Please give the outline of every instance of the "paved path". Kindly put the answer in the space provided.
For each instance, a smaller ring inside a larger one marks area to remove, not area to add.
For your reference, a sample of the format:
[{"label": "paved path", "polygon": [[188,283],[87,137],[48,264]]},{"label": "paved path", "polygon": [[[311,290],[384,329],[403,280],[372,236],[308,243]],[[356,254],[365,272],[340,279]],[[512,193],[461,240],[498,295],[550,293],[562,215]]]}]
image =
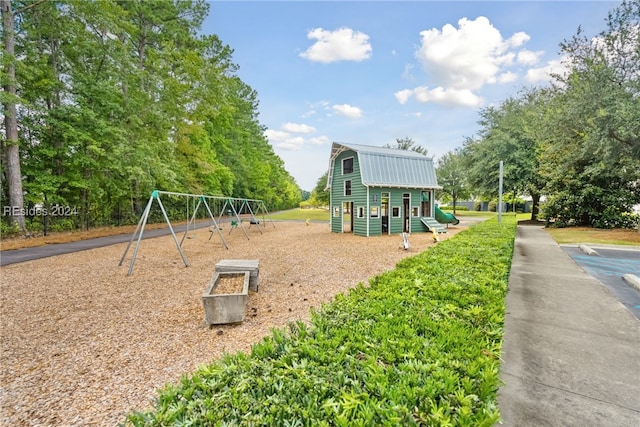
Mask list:
[{"label": "paved path", "polygon": [[581,268],[604,284],[621,303],[640,320],[640,291],[633,287],[623,279],[623,275],[633,275],[640,278],[640,248],[629,246],[607,246],[595,244],[587,244],[588,249],[595,252],[595,254],[587,254],[577,245],[561,245],[561,247]]},{"label": "paved path", "polygon": [[503,384],[498,393],[498,402],[504,421],[501,425],[519,427],[542,426],[640,427],[640,321],[611,294],[603,285],[580,268],[553,240],[540,226],[518,226],[507,297],[501,373]]},{"label": "paved path", "polygon": [[[127,242],[131,239],[133,233],[128,233],[118,235],[95,238],[65,243],[52,244],[36,247],[14,250],[0,251],[0,266],[23,262],[47,257],[54,256],[116,244]],[[162,229],[144,230],[142,239],[147,239],[170,234],[168,227]],[[182,239],[182,235],[186,229],[186,225],[179,225],[173,227],[178,239]],[[196,228],[206,227],[210,224],[202,222],[195,224]],[[135,246],[135,240],[130,250],[132,251]],[[191,230],[194,225],[191,225]]]}]

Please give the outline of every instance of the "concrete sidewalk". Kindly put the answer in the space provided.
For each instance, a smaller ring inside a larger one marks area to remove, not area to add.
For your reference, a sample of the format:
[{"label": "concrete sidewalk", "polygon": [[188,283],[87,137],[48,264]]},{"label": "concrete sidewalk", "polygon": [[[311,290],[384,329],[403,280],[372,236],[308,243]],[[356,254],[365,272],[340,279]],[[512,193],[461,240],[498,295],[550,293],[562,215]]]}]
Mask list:
[{"label": "concrete sidewalk", "polygon": [[555,242],[540,226],[518,226],[506,301],[505,329],[502,352],[501,379],[504,384],[498,392],[498,401],[503,420],[502,425],[518,427],[529,426],[579,426],[640,427],[640,323],[602,284],[582,270]]}]

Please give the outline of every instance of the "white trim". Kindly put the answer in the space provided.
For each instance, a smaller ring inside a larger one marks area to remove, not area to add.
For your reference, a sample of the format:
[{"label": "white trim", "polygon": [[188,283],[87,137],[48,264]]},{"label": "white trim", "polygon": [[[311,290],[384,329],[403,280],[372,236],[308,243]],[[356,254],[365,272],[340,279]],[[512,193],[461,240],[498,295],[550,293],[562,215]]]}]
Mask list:
[{"label": "white trim", "polygon": [[368,186],[366,189],[366,218],[366,237],[370,237],[370,190]]},{"label": "white trim", "polygon": [[[343,196],[346,197],[352,196],[352,190],[353,192],[352,184],[353,184],[351,179],[347,180],[345,179],[343,182]],[[346,185],[347,182],[349,182],[349,186],[350,194],[347,194],[346,191],[347,186]]]}]

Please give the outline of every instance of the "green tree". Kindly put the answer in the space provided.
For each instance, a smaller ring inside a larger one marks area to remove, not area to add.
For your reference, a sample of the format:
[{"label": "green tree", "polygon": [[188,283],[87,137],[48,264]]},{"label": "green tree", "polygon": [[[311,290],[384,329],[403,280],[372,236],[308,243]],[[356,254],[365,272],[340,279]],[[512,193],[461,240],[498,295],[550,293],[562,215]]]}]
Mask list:
[{"label": "green tree", "polygon": [[[262,199],[271,210],[296,206],[301,198],[300,190],[264,136],[264,127],[259,124],[257,93],[236,76],[238,67],[232,61],[233,50],[214,35],[200,36],[199,31],[210,6],[205,0],[106,0],[98,1],[56,0],[47,1],[3,0],[3,18],[8,24],[13,11],[20,11],[16,24],[15,54],[3,51],[3,71],[9,65],[15,65],[15,79],[7,79],[4,72],[2,99],[6,112],[19,101],[15,119],[17,135],[2,141],[3,167],[2,194],[19,193],[9,176],[13,173],[24,190],[24,201],[31,206],[57,204],[77,207],[79,215],[63,221],[66,225],[75,227],[136,221],[152,189]],[[8,25],[3,25],[3,38],[9,36]],[[10,85],[20,97],[11,94]]]},{"label": "green tree", "polygon": [[442,193],[451,199],[453,206],[453,213],[456,214],[456,204],[459,199],[463,199],[469,197],[470,193],[468,189],[466,175],[466,168],[461,150],[454,150],[443,155],[437,162],[436,172],[438,180],[438,184],[442,187],[441,193]]},{"label": "green tree", "polygon": [[622,2],[607,18],[607,29],[594,39],[587,38],[579,31],[572,39],[561,44],[562,50],[570,60],[570,73],[566,76],[556,76],[559,83],[547,120],[549,136],[540,148],[540,157],[543,162],[542,172],[550,195],[545,205],[544,217],[556,219],[556,225],[578,224],[603,228],[635,226],[628,214],[634,205],[640,203],[638,180],[640,173],[640,111],[638,107],[640,90],[640,1]]},{"label": "green tree", "polygon": [[474,192],[485,197],[493,198],[497,194],[499,178],[499,164],[502,160],[504,164],[503,176],[505,193],[510,191],[517,195],[529,195],[533,201],[531,220],[537,219],[539,201],[544,187],[544,182],[541,178],[537,151],[539,144],[538,126],[542,125],[539,117],[548,98],[547,92],[542,90],[529,90],[521,93],[518,98],[510,97],[498,106],[485,108],[480,113],[481,118],[479,122],[482,126],[476,138],[468,138],[464,145],[463,155],[468,174],[469,183]]},{"label": "green tree", "polygon": [[383,147],[390,148],[412,151],[422,154],[426,156],[428,152],[426,148],[420,145],[416,145],[416,142],[412,138],[407,137],[403,138],[396,138],[396,144],[387,144]]},{"label": "green tree", "polygon": [[316,185],[312,191],[310,198],[313,202],[315,206],[330,206],[330,191],[326,189],[327,185],[328,176],[328,172],[325,172],[317,181]]},{"label": "green tree", "polygon": [[[18,130],[18,120],[17,105],[20,101],[16,94],[16,69],[14,12],[10,0],[0,0],[0,11],[2,18],[2,39],[3,43],[2,58],[2,101],[5,129],[5,137],[0,141],[2,169],[0,175],[0,184],[6,183],[10,210],[8,214],[10,228],[16,226],[23,234],[27,234],[24,212],[24,204],[20,152],[20,144]],[[20,9],[19,14],[27,9]],[[3,196],[5,191],[0,191]]]}]

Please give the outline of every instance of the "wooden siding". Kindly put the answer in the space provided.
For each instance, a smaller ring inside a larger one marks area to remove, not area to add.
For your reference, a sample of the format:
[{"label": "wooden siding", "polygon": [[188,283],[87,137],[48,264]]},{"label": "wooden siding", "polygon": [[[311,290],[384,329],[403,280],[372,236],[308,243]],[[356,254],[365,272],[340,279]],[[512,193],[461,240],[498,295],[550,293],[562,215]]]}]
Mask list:
[{"label": "wooden siding", "polygon": [[[342,232],[342,228],[344,213],[342,209],[343,203],[353,202],[353,213],[354,230],[351,231],[356,234],[361,234],[361,230],[365,230],[364,235],[366,235],[366,218],[357,218],[357,207],[363,205],[363,201],[366,202],[366,188],[362,184],[360,176],[360,168],[358,162],[357,154],[353,151],[345,151],[336,158],[334,163],[334,167],[332,171],[331,204],[331,232]],[[348,174],[342,174],[342,160],[353,156],[353,172]],[[347,196],[344,195],[345,181],[351,180],[351,195]],[[340,210],[340,217],[334,217],[334,210],[337,206]]]},{"label": "wooden siding", "polygon": [[[382,235],[382,193],[389,193],[390,197],[389,206],[389,234],[399,234],[403,232],[404,216],[405,218],[403,196],[406,192],[410,195],[409,212],[409,232],[425,232],[426,230],[420,219],[423,215],[421,208],[421,191],[430,191],[430,200],[433,200],[434,192],[428,189],[416,189],[377,187],[368,188],[362,184],[357,153],[348,149],[336,157],[332,172],[332,185],[330,190],[331,198],[331,212],[330,223],[332,232],[342,232],[344,219],[343,203],[353,203],[353,209],[351,213],[353,217],[353,234],[363,236],[377,236]],[[342,160],[353,156],[353,172],[348,174],[342,174]],[[351,180],[351,195],[344,196],[345,180]],[[393,217],[393,207],[399,208],[399,217]],[[371,217],[372,208],[377,208],[377,217]],[[364,214],[362,218],[358,218],[358,212],[361,207]],[[413,210],[418,207],[418,216],[413,217]],[[339,211],[339,216],[334,216],[336,207]]]}]

